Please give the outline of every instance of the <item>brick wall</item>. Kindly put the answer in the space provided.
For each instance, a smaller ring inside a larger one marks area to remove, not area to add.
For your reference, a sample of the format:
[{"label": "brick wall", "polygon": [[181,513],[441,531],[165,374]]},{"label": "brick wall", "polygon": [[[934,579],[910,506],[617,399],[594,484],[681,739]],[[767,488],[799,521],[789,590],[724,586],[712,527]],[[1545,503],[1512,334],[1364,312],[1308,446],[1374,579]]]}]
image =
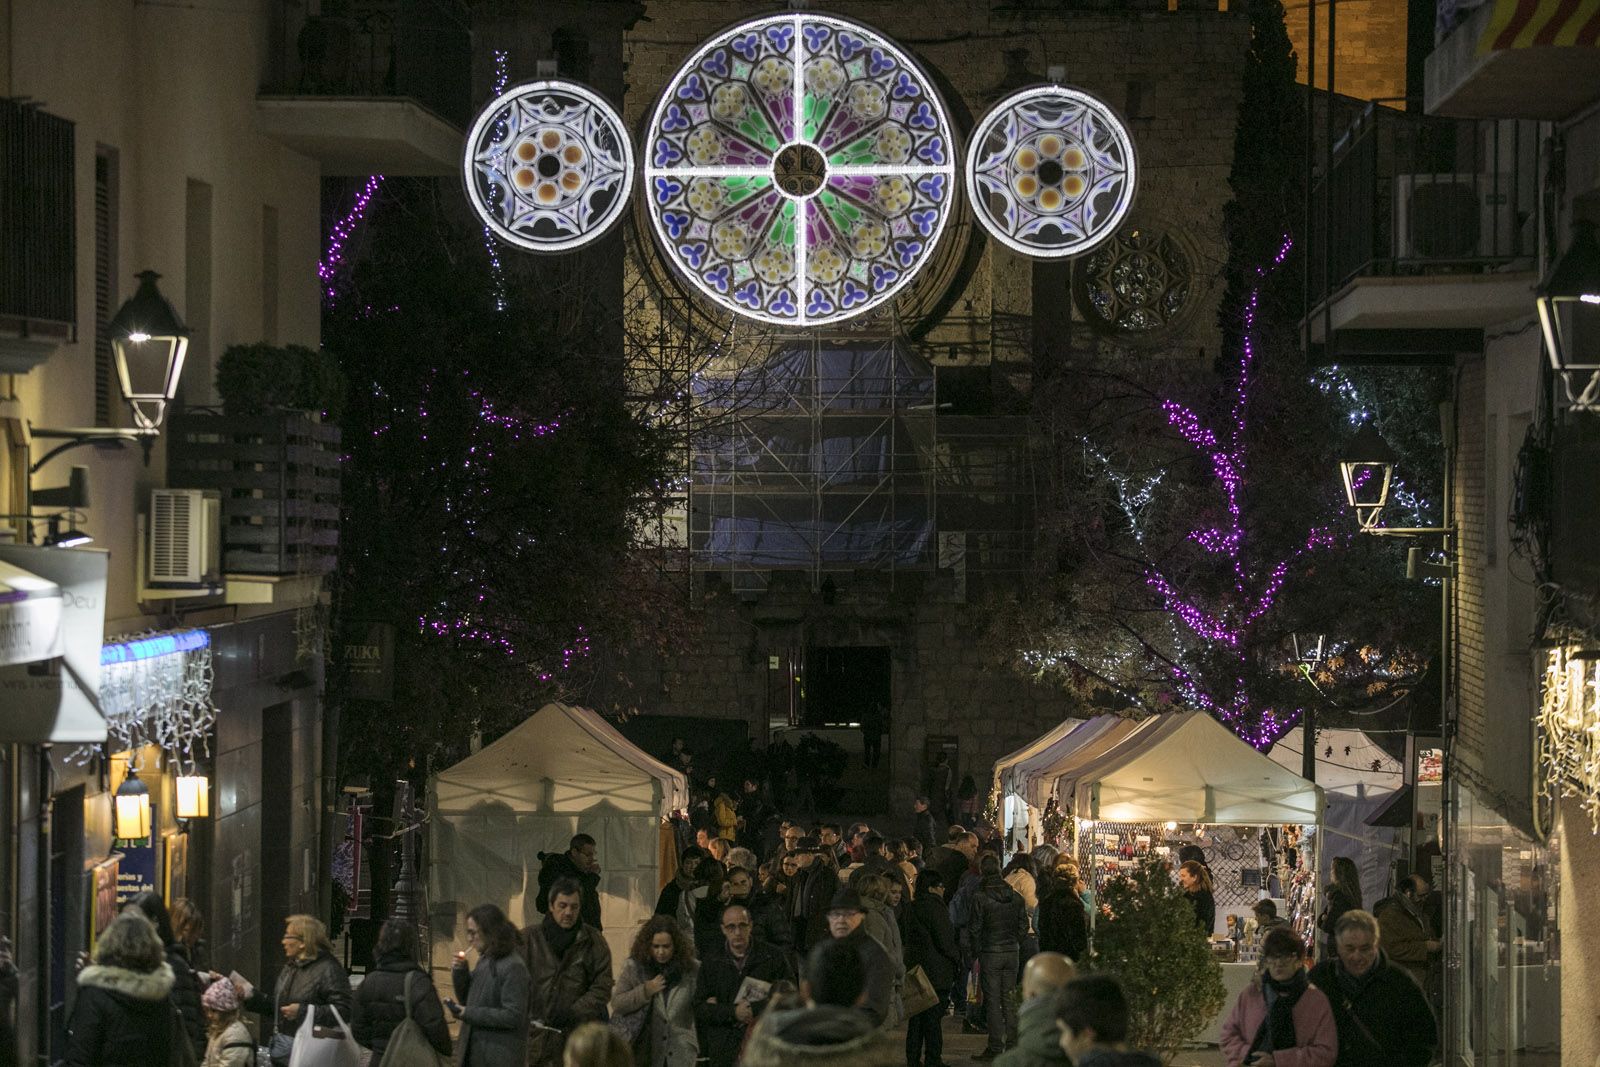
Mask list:
[{"label": "brick wall", "polygon": [[1486,755],[1486,688],[1487,638],[1484,613],[1486,556],[1485,547],[1484,418],[1484,362],[1480,357],[1465,361],[1459,374],[1454,481],[1454,522],[1458,528],[1456,578],[1454,585],[1455,617],[1455,658],[1458,668],[1456,756],[1466,774],[1481,777]]},{"label": "brick wall", "polygon": [[[1337,7],[1334,83],[1338,93],[1360,99],[1405,96],[1406,88],[1407,0],[1342,0]],[[1303,85],[1306,80],[1309,28],[1307,24],[1308,4],[1303,0],[1286,2],[1286,28],[1299,61],[1297,78]],[[1328,8],[1326,1],[1316,4],[1317,20],[1316,87],[1327,88]]]}]

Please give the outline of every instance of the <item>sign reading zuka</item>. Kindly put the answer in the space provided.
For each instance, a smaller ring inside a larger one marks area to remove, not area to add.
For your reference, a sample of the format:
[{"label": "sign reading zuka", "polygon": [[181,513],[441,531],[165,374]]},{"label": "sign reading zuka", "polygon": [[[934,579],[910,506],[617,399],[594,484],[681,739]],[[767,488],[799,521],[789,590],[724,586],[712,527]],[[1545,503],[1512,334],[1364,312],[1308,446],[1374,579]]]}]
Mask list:
[{"label": "sign reading zuka", "polygon": [[349,683],[349,694],[352,698],[382,702],[393,700],[394,628],[391,624],[375,622],[368,625],[358,638],[344,643],[342,657]]}]

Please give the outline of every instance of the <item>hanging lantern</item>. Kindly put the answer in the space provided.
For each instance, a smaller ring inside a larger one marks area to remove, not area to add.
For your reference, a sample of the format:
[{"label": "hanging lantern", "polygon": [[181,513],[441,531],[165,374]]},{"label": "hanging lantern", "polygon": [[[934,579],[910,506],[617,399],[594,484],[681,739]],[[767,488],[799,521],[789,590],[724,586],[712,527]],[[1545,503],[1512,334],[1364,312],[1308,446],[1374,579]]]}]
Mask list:
[{"label": "hanging lantern", "polygon": [[176,791],[176,817],[180,819],[209,818],[209,779],[202,774],[178,775],[175,782]]},{"label": "hanging lantern", "polygon": [[159,431],[167,406],[175,398],[184,364],[190,332],[155,284],[159,276],[154,270],[139,273],[140,284],[135,294],[120,307],[108,326],[121,391],[132,412],[138,431],[152,434]]},{"label": "hanging lantern", "polygon": [[1347,502],[1356,515],[1360,528],[1365,531],[1377,528],[1388,499],[1396,461],[1394,454],[1382,437],[1370,423],[1364,423],[1344,449],[1339,464]]},{"label": "hanging lantern", "polygon": [[148,787],[138,776],[137,771],[130,766],[125,779],[116,791],[114,799],[114,835],[118,840],[127,841],[145,840],[151,836],[151,800]]},{"label": "hanging lantern", "polygon": [[1573,223],[1570,246],[1556,261],[1537,291],[1536,306],[1551,366],[1562,381],[1571,407],[1580,411],[1600,407],[1600,243],[1596,239],[1594,223],[1579,219]]}]

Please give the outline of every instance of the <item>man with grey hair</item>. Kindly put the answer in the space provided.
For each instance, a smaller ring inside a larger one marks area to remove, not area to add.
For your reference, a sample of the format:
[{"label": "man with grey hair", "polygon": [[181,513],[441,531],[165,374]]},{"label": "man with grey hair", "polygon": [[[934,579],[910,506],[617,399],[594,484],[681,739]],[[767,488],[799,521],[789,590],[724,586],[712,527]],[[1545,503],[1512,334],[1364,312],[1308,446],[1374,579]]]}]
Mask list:
[{"label": "man with grey hair", "polygon": [[1338,1034],[1338,1067],[1427,1067],[1437,1045],[1437,1024],[1429,1004],[1412,976],[1389,960],[1380,948],[1380,929],[1377,919],[1367,911],[1354,909],[1341,914],[1332,931],[1338,957],[1324,960],[1310,972],[1310,980],[1330,998]]}]

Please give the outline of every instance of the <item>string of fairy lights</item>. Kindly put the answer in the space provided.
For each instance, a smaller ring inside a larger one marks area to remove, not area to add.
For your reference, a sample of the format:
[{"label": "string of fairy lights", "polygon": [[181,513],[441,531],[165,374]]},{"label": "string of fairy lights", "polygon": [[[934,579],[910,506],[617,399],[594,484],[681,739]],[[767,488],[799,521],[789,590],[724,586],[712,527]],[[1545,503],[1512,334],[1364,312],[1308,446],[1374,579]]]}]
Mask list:
[{"label": "string of fairy lights", "polygon": [[1561,797],[1576,798],[1582,810],[1590,817],[1592,833],[1600,834],[1600,657],[1576,654],[1579,650],[1567,645],[1548,649],[1541,688],[1541,703],[1537,718],[1537,766],[1541,770],[1536,786],[1544,810],[1551,811]]}]

